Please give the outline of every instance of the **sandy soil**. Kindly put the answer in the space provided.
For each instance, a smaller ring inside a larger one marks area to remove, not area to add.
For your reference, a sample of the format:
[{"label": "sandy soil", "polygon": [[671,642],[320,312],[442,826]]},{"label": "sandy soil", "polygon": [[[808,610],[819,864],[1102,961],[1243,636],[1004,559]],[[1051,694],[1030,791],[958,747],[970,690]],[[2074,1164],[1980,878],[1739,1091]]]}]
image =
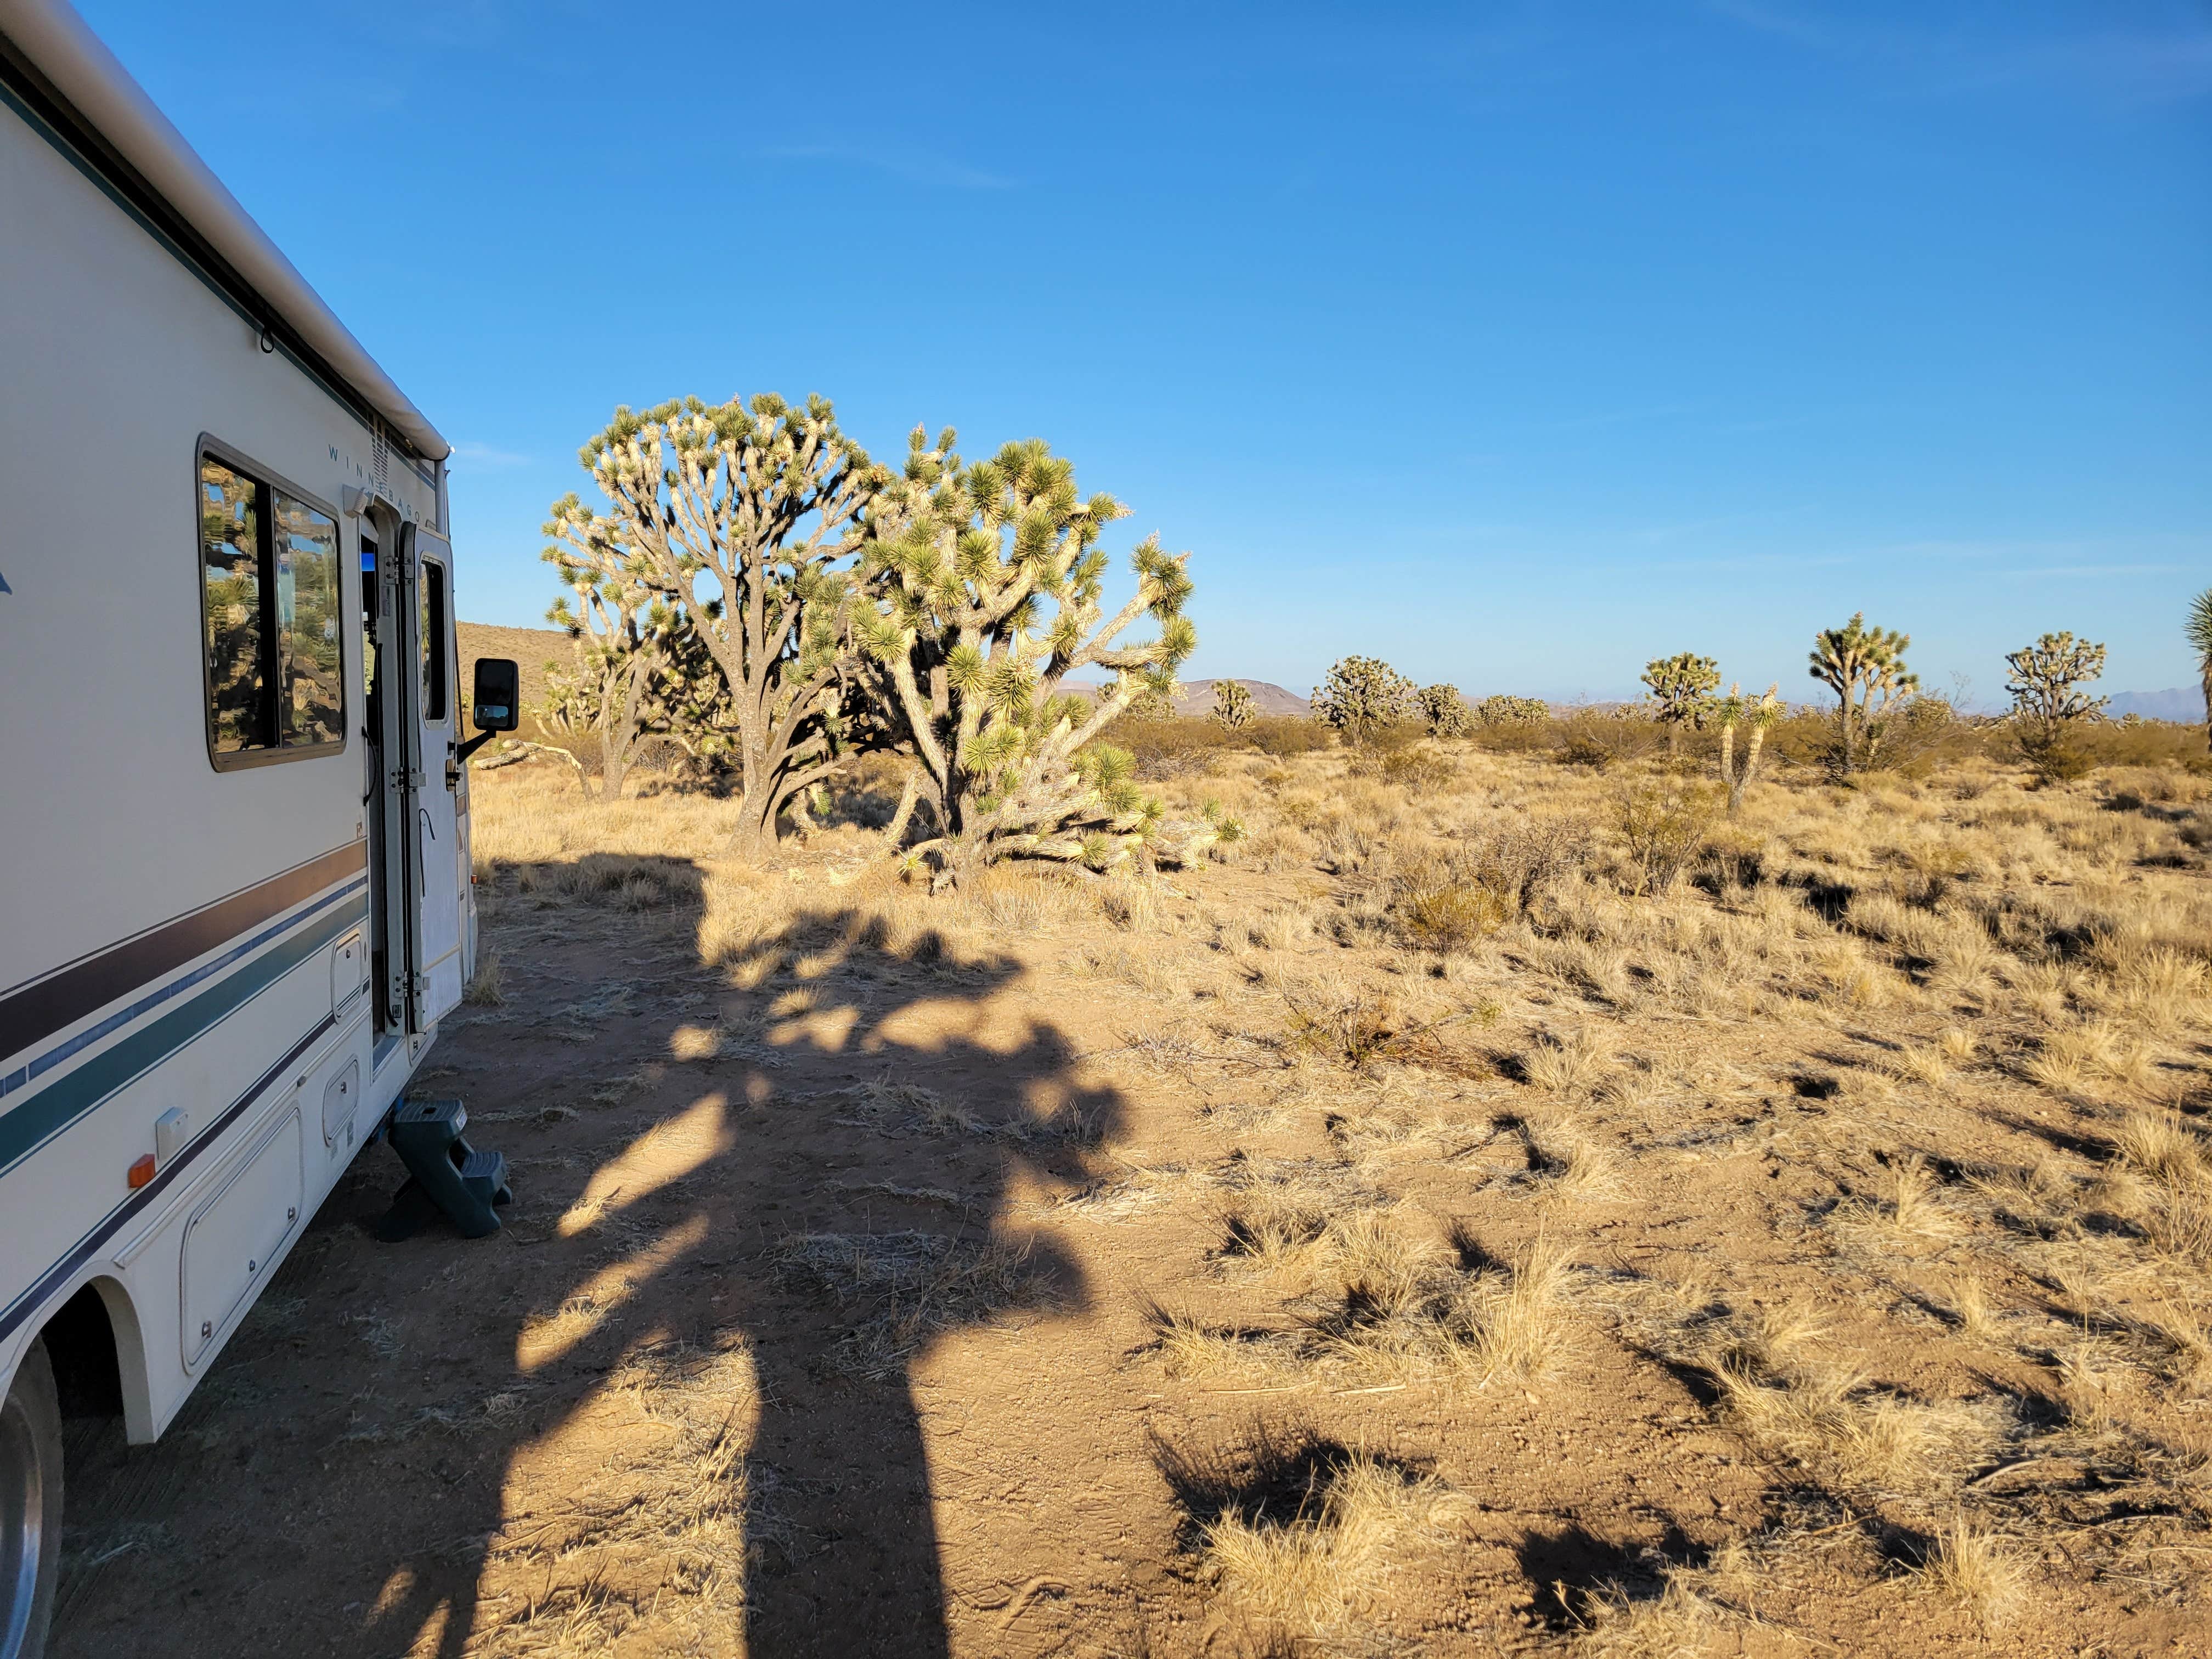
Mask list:
[{"label": "sandy soil", "polygon": [[[1530,1057],[1595,1000],[1509,952],[1430,963],[1337,922],[1359,884],[1315,860],[1254,860],[1179,873],[1118,924],[1088,894],[1016,884],[937,907],[885,880],[866,835],[842,831],[766,873],[637,852],[485,860],[501,1001],[464,1011],[414,1092],[466,1101],[474,1139],[508,1154],[519,1198],[495,1239],[369,1235],[401,1172],[382,1147],[362,1156],[163,1443],[126,1449],[111,1425],[77,1425],[57,1654],[1468,1654],[1565,1648],[1622,1652],[2156,1654],[2207,1651],[2207,1511],[2185,1500],[2212,1443],[2203,1393],[2136,1369],[2111,1388],[2132,1450],[2088,1435],[2052,1356],[2070,1328],[1960,1172],[2063,1164],[2087,1179],[2106,1154],[2078,1100],[1967,1067],[1937,1086],[1857,1087],[1869,1054],[1939,1018],[1917,1005],[1698,1018],[1650,1000],[1593,1028],[1613,1087],[1530,1076]],[[1548,1364],[1469,1369],[1322,1341],[1350,1297],[1322,1231],[1269,1254],[1241,1229],[1255,1193],[1273,1192],[1392,1231],[1425,1273],[1491,1284],[1540,1235],[1566,1255]],[[1910,1477],[1856,1476],[1746,1426],[1697,1343],[1780,1310],[1860,1375],[1851,1411],[1914,1410],[1932,1425]],[[1311,1615],[1283,1613],[1206,1550],[1209,1520],[1286,1515],[1354,1456],[1418,1494]],[[1294,1039],[1314,994],[1349,975],[1386,986],[1421,1041],[1356,1066]],[[1926,1570],[1943,1521],[1967,1505],[2004,1540],[2022,1597],[1987,1623]],[[1574,1099],[1580,1173],[1540,1146],[1534,1099]],[[1913,1234],[1893,1171],[1924,1152],[1936,1219]],[[2201,1110],[2212,1055],[2198,1032],[2163,1062]],[[1971,1266],[1997,1305],[1978,1334],[1954,1311],[1956,1277]],[[506,773],[478,783],[482,808],[553,785]],[[1249,929],[1285,921],[1256,966]]]}]

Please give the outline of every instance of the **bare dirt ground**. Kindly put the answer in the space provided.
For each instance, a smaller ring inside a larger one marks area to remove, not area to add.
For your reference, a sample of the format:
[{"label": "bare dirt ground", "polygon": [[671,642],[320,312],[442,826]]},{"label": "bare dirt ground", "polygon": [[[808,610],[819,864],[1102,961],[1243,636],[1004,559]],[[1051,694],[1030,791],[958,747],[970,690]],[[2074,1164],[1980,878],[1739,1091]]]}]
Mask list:
[{"label": "bare dirt ground", "polygon": [[1663,781],[1448,745],[1349,776],[1344,755],[1224,755],[1168,787],[1240,813],[1250,833],[1219,862],[1137,884],[1009,872],[937,900],[901,883],[865,829],[827,830],[767,871],[718,859],[724,803],[679,793],[599,808],[541,767],[477,780],[477,846],[489,967],[414,1092],[466,1100],[474,1138],[509,1155],[519,1199],[495,1240],[368,1236],[399,1175],[381,1148],[362,1157],[174,1428],[153,1449],[78,1426],[58,1654],[635,1655],[1926,1654],[2205,1652],[2212,1544],[2212,1170],[2207,781],[2150,770],[2038,792],[1982,762],[1918,782],[1759,785],[1741,826],[1694,824],[1678,884],[1649,825],[1682,805]]}]

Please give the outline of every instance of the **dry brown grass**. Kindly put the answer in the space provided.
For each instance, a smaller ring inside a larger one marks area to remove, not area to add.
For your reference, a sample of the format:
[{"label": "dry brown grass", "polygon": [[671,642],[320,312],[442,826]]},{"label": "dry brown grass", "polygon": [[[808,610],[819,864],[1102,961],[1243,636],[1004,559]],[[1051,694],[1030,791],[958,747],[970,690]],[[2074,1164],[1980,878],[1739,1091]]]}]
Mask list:
[{"label": "dry brown grass", "polygon": [[1984,1626],[1992,1629],[2007,1622],[2020,1603],[2027,1577],[2003,1540],[1977,1527],[1961,1510],[1936,1534],[1918,1571],[1928,1589],[1966,1608]]},{"label": "dry brown grass", "polygon": [[1294,1642],[1335,1632],[1376,1607],[1406,1559],[1437,1540],[1459,1504],[1449,1489],[1432,1477],[1325,1437],[1307,1426],[1262,1424],[1224,1447],[1194,1452],[1155,1441],[1154,1456],[1185,1518],[1185,1542],[1206,1581],[1256,1626],[1263,1639]]},{"label": "dry brown grass", "polygon": [[[1219,799],[1251,826],[1224,874],[1084,885],[1011,868],[939,900],[904,884],[858,833],[818,836],[803,882],[720,859],[728,804],[678,794],[595,808],[550,774],[478,791],[477,860],[504,927],[576,916],[684,944],[753,1011],[676,1026],[667,1053],[701,1067],[810,1031],[861,982],[939,996],[996,967],[1025,1012],[1070,1023],[1139,1109],[1095,1168],[1042,1181],[1018,1212],[1094,1256],[1090,1293],[1128,1319],[1125,1255],[1159,1299],[1138,1304],[1149,1339],[1126,1358],[1170,1421],[1198,1422],[1224,1397],[1285,1393],[1342,1415],[1183,1460],[1161,1451],[1196,1582],[1271,1651],[1356,1650],[1393,1598],[1454,1606],[1460,1580],[1421,1562],[1451,1505],[1420,1459],[1491,1470],[1503,1408],[1538,1402],[1621,1458],[1650,1456],[1667,1434],[1620,1431],[1629,1407],[1718,1438],[1776,1501],[1826,1503],[1821,1573],[1747,1589],[1716,1563],[1562,1592],[1555,1634],[1587,1653],[1669,1654],[1727,1646],[1776,1598],[1811,1639],[1850,1650],[1856,1632],[1832,1581],[1894,1595],[1896,1570],[1843,1551],[1853,1521],[1930,1540],[1914,1583],[1991,1627],[2032,1620],[2023,1562],[2110,1613],[2118,1583],[2194,1595],[2160,1517],[2210,1511],[2186,1414],[2212,1381],[2212,856],[2188,837],[2207,793],[2176,772],[2038,789],[1985,758],[1841,788],[1779,763],[1731,828],[1698,824],[1698,801],[1629,752],[1597,772],[1463,745],[1443,764],[1348,769],[1339,751],[1261,757],[1218,746],[1161,787],[1176,811]],[[1018,1243],[977,1233],[807,1232],[777,1251],[787,1279],[838,1310],[837,1364],[860,1377],[896,1375],[939,1333],[1052,1297]],[[954,1085],[849,1071],[822,1099],[854,1133],[1007,1159],[1085,1143],[1054,1121],[982,1117]],[[1565,1436],[1509,1474],[1613,1503]],[[536,1616],[603,1635],[634,1617],[578,1579]],[[600,1327],[621,1291],[548,1307],[546,1340]],[[1343,1443],[1395,1422],[1420,1441],[1405,1466]],[[1521,1241],[1492,1255],[1471,1231]],[[935,1188],[869,1187],[915,1202]]]}]

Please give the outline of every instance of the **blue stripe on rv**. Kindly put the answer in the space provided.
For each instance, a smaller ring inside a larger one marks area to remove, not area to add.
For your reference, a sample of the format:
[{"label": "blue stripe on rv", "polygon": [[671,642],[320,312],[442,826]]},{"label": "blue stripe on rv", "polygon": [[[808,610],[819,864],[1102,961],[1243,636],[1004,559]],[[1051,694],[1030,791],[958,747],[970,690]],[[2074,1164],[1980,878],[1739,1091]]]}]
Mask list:
[{"label": "blue stripe on rv", "polygon": [[270,939],[296,927],[301,921],[365,887],[365,878],[319,899],[300,912],[263,930],[196,969],[161,987],[34,1058],[0,1079],[0,1098],[23,1087],[84,1048],[219,972]]},{"label": "blue stripe on rv", "polygon": [[[366,896],[358,885],[334,896],[343,902],[319,922],[283,940],[179,1007],[155,1019],[73,1071],[40,1089],[0,1116],[0,1176],[132,1081],[147,1073],[362,921],[367,914]],[[300,917],[281,926],[297,929]]]}]

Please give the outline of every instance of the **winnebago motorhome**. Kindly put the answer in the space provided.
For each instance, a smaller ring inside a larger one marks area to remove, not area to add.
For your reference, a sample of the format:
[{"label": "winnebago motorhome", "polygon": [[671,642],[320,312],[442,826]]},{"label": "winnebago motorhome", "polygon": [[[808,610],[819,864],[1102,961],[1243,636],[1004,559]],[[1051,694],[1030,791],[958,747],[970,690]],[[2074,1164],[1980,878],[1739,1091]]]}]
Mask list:
[{"label": "winnebago motorhome", "polygon": [[59,1545],[61,1407],[107,1398],[135,1443],[158,1437],[207,1370],[349,1161],[386,1118],[469,978],[475,928],[453,635],[445,441],[374,362],[70,9],[58,0],[0,0],[0,1659],[42,1649]]}]

